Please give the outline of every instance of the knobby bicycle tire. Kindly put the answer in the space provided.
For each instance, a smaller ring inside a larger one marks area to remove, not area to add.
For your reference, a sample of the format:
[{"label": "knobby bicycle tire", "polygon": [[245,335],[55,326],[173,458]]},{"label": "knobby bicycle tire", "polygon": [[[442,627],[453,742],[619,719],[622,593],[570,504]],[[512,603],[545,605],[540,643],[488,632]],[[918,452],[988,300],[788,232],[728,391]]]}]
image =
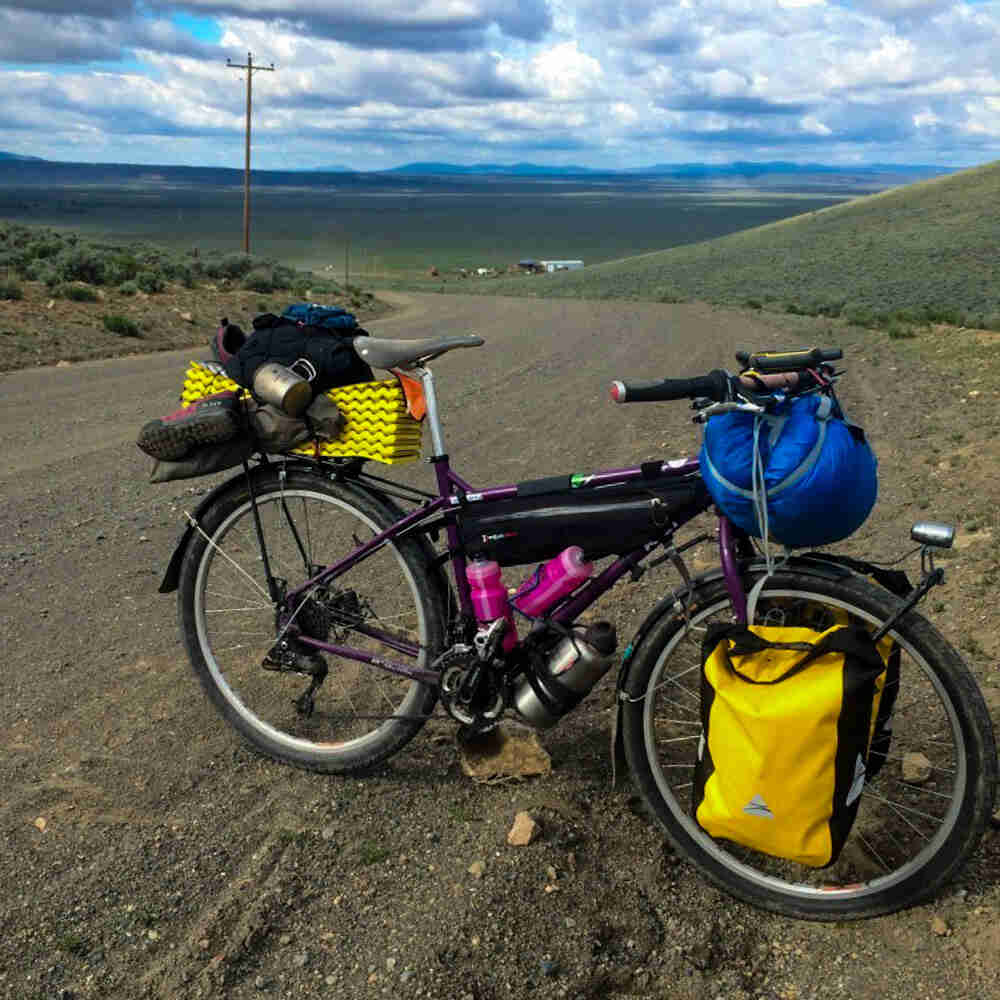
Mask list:
[{"label": "knobby bicycle tire", "polygon": [[[841,858],[828,870],[808,869],[712,838],[694,821],[690,782],[701,726],[697,711],[701,630],[711,620],[731,620],[731,605],[722,580],[700,583],[688,601],[688,618],[679,604],[665,610],[633,651],[623,689],[623,744],[633,780],[650,811],[676,849],[719,887],[756,906],[800,918],[826,920],[859,918],[892,912],[933,896],[973,853],[992,811],[997,779],[997,758],[988,711],[972,675],[957,653],[928,621],[913,610],[902,617],[891,633],[904,659],[889,759],[862,795],[862,808]],[[832,577],[779,570],[762,590],[756,622],[826,628],[846,615],[873,628],[895,613],[900,601],[859,576]],[[922,745],[933,770],[923,784],[904,779],[901,759]],[[666,722],[657,705],[668,704]],[[923,733],[923,724],[938,726]],[[913,857],[905,856],[912,841]]]},{"label": "knobby bicycle tire", "polygon": [[[346,772],[367,769],[396,753],[418,732],[436,704],[436,687],[387,673],[377,667],[321,653],[329,672],[315,696],[315,709],[306,716],[294,704],[310,680],[299,673],[264,669],[263,660],[278,635],[276,610],[269,597],[247,484],[239,482],[205,512],[183,558],[179,586],[179,615],[182,637],[195,673],[216,709],[257,751],[297,767],[324,772]],[[446,599],[421,540],[414,538],[389,543],[303,603],[296,614],[304,631],[316,638],[356,646],[427,670],[444,645]],[[395,506],[354,485],[295,470],[284,479],[259,479],[254,490],[272,570],[289,592],[403,516]],[[397,639],[419,645],[419,655],[412,660],[357,629],[372,624]]]}]

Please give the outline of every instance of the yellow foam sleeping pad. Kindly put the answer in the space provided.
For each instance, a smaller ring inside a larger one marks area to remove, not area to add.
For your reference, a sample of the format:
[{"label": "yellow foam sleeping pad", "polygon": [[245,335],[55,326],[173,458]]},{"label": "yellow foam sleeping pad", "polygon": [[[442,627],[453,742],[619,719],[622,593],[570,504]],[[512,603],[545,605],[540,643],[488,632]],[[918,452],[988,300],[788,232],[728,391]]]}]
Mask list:
[{"label": "yellow foam sleeping pad", "polygon": [[[345,426],[336,440],[318,442],[318,457],[361,457],[389,464],[397,464],[419,459],[421,450],[421,423],[409,415],[403,390],[396,379],[341,386],[330,390],[325,395],[335,403],[345,419]],[[180,400],[186,405],[216,393],[241,390],[239,386],[223,372],[197,361],[191,361],[186,373]],[[317,442],[307,442],[293,450],[293,454],[317,458]],[[249,392],[243,389],[240,396],[249,396]]]}]

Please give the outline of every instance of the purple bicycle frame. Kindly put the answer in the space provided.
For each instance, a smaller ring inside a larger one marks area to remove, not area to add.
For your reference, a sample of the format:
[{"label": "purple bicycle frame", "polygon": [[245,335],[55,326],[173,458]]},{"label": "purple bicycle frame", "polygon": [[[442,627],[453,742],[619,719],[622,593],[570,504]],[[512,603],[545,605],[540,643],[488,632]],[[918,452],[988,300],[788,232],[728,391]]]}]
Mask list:
[{"label": "purple bicycle frame", "polygon": [[[292,607],[313,588],[328,583],[403,534],[443,511],[456,509],[465,504],[487,504],[517,496],[517,485],[506,485],[478,491],[452,470],[447,455],[433,460],[439,495],[392,525],[289,593],[286,599]],[[567,626],[641,562],[661,542],[653,541],[621,556],[574,594],[550,616],[554,622]],[[327,653],[368,664],[398,675],[436,686],[439,676],[436,672],[393,661],[358,648],[331,643],[300,635],[297,641]],[[724,517],[719,517],[720,564],[737,620],[745,621],[747,600],[739,576],[733,525]],[[470,618],[473,613],[470,591],[465,572],[466,564],[457,524],[452,518],[446,526],[449,553],[461,612]],[[375,627],[363,624],[351,627],[409,658],[417,658],[421,651],[419,646]],[[643,473],[640,467],[599,471],[587,477],[589,486],[641,480]],[[663,462],[662,473],[683,476],[699,470],[698,459],[687,458]]]}]

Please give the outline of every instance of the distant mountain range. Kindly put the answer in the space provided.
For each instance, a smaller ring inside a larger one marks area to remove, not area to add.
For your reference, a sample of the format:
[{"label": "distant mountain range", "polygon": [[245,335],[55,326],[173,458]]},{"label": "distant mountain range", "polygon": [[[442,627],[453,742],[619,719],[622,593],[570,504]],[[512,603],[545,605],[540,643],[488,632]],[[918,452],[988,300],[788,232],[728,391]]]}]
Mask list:
[{"label": "distant mountain range", "polygon": [[[920,164],[864,164],[845,166],[811,163],[801,164],[785,161],[749,162],[739,161],[725,164],[687,163],[664,163],[625,169],[598,169],[575,165],[550,166],[531,163],[466,165],[443,162],[415,162],[380,171],[356,171],[339,164],[293,171],[254,170],[255,175],[380,174],[397,176],[528,177],[663,177],[694,180],[737,179],[826,175],[854,178],[859,176],[886,175],[917,179],[952,173],[954,168]],[[64,168],[77,167],[92,174],[105,168],[109,173],[119,170],[132,176],[162,173],[201,175],[208,171],[239,172],[237,168],[226,168],[121,164],[74,164],[0,151],[0,162],[41,162]]]},{"label": "distant mountain range", "polygon": [[468,175],[533,176],[660,176],[698,178],[755,177],[774,174],[795,175],[836,174],[854,176],[861,174],[901,174],[915,177],[930,177],[952,172],[952,168],[924,165],[871,164],[846,167],[813,163],[799,164],[785,161],[751,162],[738,161],[726,164],[691,163],[665,164],[619,169],[596,169],[576,165],[548,166],[530,163],[461,165],[442,162],[416,162],[403,165],[381,172],[417,176]]}]

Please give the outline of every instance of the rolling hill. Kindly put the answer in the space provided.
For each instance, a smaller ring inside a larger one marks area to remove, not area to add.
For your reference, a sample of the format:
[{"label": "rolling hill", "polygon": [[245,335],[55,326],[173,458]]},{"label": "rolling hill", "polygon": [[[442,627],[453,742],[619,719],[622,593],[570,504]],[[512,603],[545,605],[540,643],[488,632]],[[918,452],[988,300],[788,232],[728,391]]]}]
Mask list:
[{"label": "rolling hill", "polygon": [[772,302],[809,312],[854,308],[883,313],[929,306],[982,317],[1000,315],[1000,165],[999,161],[944,177],[907,185],[713,240],[605,263],[579,271],[534,278],[492,282],[490,291],[558,297],[661,299],[700,299],[721,303]]}]

